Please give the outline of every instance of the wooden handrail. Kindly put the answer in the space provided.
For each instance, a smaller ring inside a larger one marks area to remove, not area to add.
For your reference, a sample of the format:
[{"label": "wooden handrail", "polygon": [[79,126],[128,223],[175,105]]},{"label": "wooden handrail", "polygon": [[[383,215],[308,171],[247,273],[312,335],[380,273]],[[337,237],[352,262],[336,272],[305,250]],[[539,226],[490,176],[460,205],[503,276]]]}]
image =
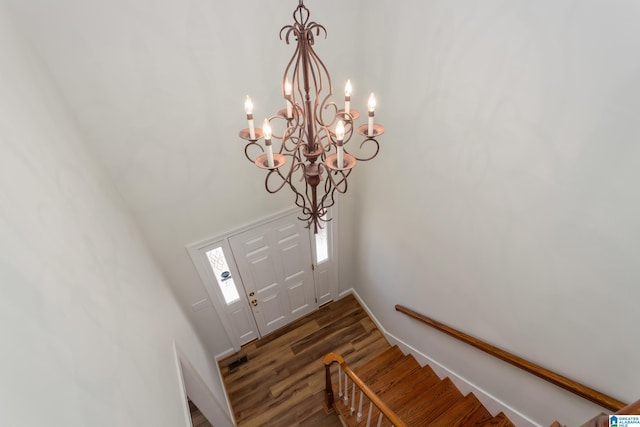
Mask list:
[{"label": "wooden handrail", "polygon": [[502,360],[526,371],[590,401],[595,403],[614,412],[626,407],[627,404],[607,395],[533,363],[513,354],[489,344],[479,339],[459,331],[455,329],[400,305],[395,305],[396,310],[424,323],[472,346]]},{"label": "wooden handrail", "polygon": [[330,353],[324,356],[323,361],[325,368],[326,377],[325,400],[325,405],[328,410],[332,408],[334,404],[333,389],[331,381],[330,366],[334,363],[338,363],[342,369],[355,384],[380,411],[395,427],[407,427],[407,424],[402,421],[375,393],[350,369],[340,354]]}]

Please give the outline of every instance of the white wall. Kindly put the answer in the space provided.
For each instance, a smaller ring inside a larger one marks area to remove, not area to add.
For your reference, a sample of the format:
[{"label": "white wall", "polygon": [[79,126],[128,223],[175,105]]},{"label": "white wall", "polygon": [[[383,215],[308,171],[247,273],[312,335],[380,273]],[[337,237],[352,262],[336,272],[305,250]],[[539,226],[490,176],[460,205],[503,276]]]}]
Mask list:
[{"label": "white wall", "polygon": [[393,310],[394,303],[403,304],[620,399],[632,402],[640,397],[640,373],[633,365],[640,348],[637,336],[640,269],[640,199],[637,185],[640,180],[640,58],[639,3],[616,1],[406,1],[372,0],[366,4],[365,29],[368,47],[378,53],[366,56],[367,85],[380,85],[378,119],[386,125],[383,148],[373,167],[358,177],[358,202],[354,204],[358,262],[356,289],[388,329],[433,358],[545,426],[556,418],[569,425],[579,424],[601,410],[528,376],[404,317]]},{"label": "white wall", "polygon": [[[162,0],[150,3],[144,0],[29,0],[9,0],[23,30],[48,68],[92,146],[104,162],[111,177],[133,214],[177,296],[211,352],[216,355],[229,349],[231,345],[212,306],[196,313],[191,311],[191,304],[208,297],[184,246],[237,228],[291,207],[294,199],[287,188],[281,195],[269,195],[264,189],[264,173],[246,160],[238,131],[246,126],[243,106],[245,95],[252,95],[257,121],[283,107],[279,86],[285,66],[294,50],[278,38],[280,27],[292,24],[292,14],[299,1],[253,0],[240,2],[200,0]],[[352,29],[358,19],[357,2],[311,0],[307,2],[314,20],[327,25],[328,39],[318,38],[316,49],[330,69],[338,91],[350,77],[356,86],[355,99],[366,102],[366,90],[356,79],[359,36]]]},{"label": "white wall", "polygon": [[0,2],[0,178],[0,338],[0,426],[134,426],[147,425],[172,427],[189,425],[177,371],[173,345],[174,339],[212,391],[221,392],[210,357],[178,305],[166,281],[151,257],[132,218],[112,183],[89,149],[39,62],[14,29],[4,2]]}]

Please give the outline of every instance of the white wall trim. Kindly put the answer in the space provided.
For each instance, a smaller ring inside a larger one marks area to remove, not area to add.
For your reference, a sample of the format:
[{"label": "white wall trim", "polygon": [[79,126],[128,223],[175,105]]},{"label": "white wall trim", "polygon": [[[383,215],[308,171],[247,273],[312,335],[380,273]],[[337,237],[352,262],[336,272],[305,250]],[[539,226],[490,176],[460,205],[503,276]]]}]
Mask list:
[{"label": "white wall trim", "polygon": [[237,426],[237,423],[235,419],[235,415],[232,408],[230,400],[222,375],[220,368],[219,361],[231,355],[236,352],[234,348],[230,348],[225,351],[219,354],[214,357],[216,368],[217,374],[219,378],[222,385],[227,406],[229,412],[232,416]]},{"label": "white wall trim", "polygon": [[228,231],[222,234],[210,237],[185,245],[186,249],[189,251],[192,249],[203,249],[210,245],[219,241],[228,239],[230,237],[263,225],[284,217],[298,211],[298,207],[294,208],[289,208],[262,218],[254,222],[248,223]]},{"label": "white wall trim", "polygon": [[[233,413],[230,409],[227,411],[205,382],[186,356],[180,349],[175,341],[173,343],[175,357],[176,357],[180,380],[184,397],[184,403],[188,419],[188,426],[192,427],[191,416],[187,401],[187,396],[190,398],[202,413],[211,423],[221,427],[232,427],[237,425]],[[222,382],[222,387],[224,391],[224,385]]]},{"label": "white wall trim", "polygon": [[173,348],[174,358],[176,366],[176,373],[178,378],[178,382],[179,392],[182,397],[181,402],[185,419],[185,427],[193,427],[191,417],[190,410],[187,401],[187,394],[186,387],[180,361],[180,358],[175,341],[173,343]]},{"label": "white wall trim", "polygon": [[515,409],[509,406],[494,396],[474,384],[450,369],[421,352],[386,330],[382,324],[375,316],[363,300],[353,288],[351,288],[339,294],[341,298],[349,294],[353,294],[360,304],[383,334],[390,344],[399,346],[403,352],[412,354],[421,365],[429,364],[436,373],[442,378],[449,377],[452,381],[460,390],[464,394],[472,392],[490,412],[494,415],[502,411],[509,417],[514,424],[518,426],[537,427],[543,427]]},{"label": "white wall trim", "polygon": [[233,354],[233,353],[237,351],[233,348],[230,348],[222,352],[215,356],[214,355],[214,359],[218,362],[223,359]]}]

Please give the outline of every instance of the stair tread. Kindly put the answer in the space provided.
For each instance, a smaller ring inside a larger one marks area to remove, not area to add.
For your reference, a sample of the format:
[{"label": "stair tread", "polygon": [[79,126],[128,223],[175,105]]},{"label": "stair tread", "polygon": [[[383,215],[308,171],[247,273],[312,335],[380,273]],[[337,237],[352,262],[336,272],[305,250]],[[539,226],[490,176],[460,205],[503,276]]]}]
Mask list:
[{"label": "stair tread", "polygon": [[447,377],[420,395],[419,400],[415,399],[407,399],[399,405],[392,408],[400,417],[404,421],[409,425],[427,425],[444,413],[447,409],[458,401],[463,399],[463,395],[452,382],[448,377]]},{"label": "stair tread", "polygon": [[516,427],[502,411],[500,413],[480,425],[483,427]]},{"label": "stair tread", "polygon": [[[392,384],[379,381],[374,384],[370,387],[381,399],[385,404],[397,413],[393,406],[402,404],[407,398],[411,399],[429,389],[440,382],[439,378],[431,368],[428,366],[415,368],[406,376],[402,382]],[[345,407],[343,403],[340,403],[340,411],[348,426],[356,426],[361,425],[356,422],[356,414],[351,415],[349,407]],[[379,412],[374,408],[372,420],[377,420]],[[365,414],[361,423],[366,423],[366,416],[368,409],[367,405],[363,410]],[[385,419],[382,425],[386,427],[388,420]],[[349,394],[349,400],[353,396]],[[410,364],[413,362],[403,362]]]},{"label": "stair tread", "polygon": [[441,379],[436,375],[435,377],[418,384],[414,385],[408,382],[395,387],[391,388],[380,395],[380,398],[385,402],[391,402],[388,406],[396,412],[403,411],[407,408],[413,406],[418,402],[430,402],[437,397],[435,395],[441,392],[443,387],[449,387],[448,383],[443,384]]},{"label": "stair tread", "polygon": [[365,382],[373,377],[384,373],[393,367],[395,363],[405,356],[397,346],[394,346],[381,353],[377,356],[356,370],[354,371],[358,377]]},{"label": "stair tread", "polygon": [[378,391],[376,392],[385,403],[394,411],[405,401],[414,401],[434,386],[440,382],[440,379],[434,371],[427,365],[424,367],[420,368],[404,380],[402,385],[394,385],[383,391],[377,386]]},{"label": "stair tread", "polygon": [[469,393],[464,398],[453,405],[430,424],[434,426],[463,427],[479,425],[491,418],[491,415],[473,393]]},{"label": "stair tread", "polygon": [[377,393],[384,389],[388,388],[392,385],[399,383],[407,377],[414,374],[417,370],[421,369],[419,363],[411,356],[405,356],[382,375],[379,375],[367,381],[368,386]]},{"label": "stair tread", "polygon": [[[516,427],[502,411],[493,417],[472,392],[464,396],[448,377],[441,380],[429,366],[420,367],[419,363],[410,355],[405,356],[396,345],[379,354],[359,368],[355,372],[380,398],[392,410],[409,426],[483,427]],[[357,423],[357,412],[359,408],[360,392],[356,390],[355,410],[353,415],[349,412],[352,405],[352,387],[350,382],[348,407],[338,398],[335,407],[349,426],[365,426],[369,405],[365,396],[362,420]],[[374,408],[372,421],[376,425],[379,411]],[[385,419],[382,425],[386,426],[391,424]]]},{"label": "stair tread", "polygon": [[467,416],[463,418],[459,424],[460,427],[471,426],[479,426],[488,420],[492,418],[491,413],[482,405],[472,413]]}]

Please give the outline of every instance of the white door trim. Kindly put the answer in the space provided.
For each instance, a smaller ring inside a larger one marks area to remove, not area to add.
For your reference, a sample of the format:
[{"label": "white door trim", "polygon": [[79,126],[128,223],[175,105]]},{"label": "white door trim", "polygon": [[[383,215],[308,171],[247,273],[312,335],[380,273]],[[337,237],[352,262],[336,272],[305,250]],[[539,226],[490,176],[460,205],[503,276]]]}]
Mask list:
[{"label": "white door trim", "polygon": [[223,233],[200,240],[185,246],[188,251],[193,248],[197,249],[206,247],[218,241],[225,240],[232,236],[273,221],[284,217],[300,210],[297,208],[290,208],[262,218],[254,222],[245,224]]},{"label": "white door trim", "polygon": [[[218,287],[216,279],[211,275],[211,271],[206,254],[206,249],[216,245],[228,249],[230,254],[229,238],[233,236],[285,217],[299,211],[298,207],[293,207],[262,218],[255,222],[241,226],[224,233],[200,240],[185,246],[207,292],[208,296],[235,351],[241,350],[241,344],[236,334],[226,315],[226,307],[222,306],[223,297]],[[332,222],[331,230],[332,236],[332,254],[334,266],[333,280],[331,284],[334,301],[339,298],[338,267],[339,260],[337,234],[339,208],[337,203],[331,208]],[[242,292],[242,299],[247,305],[247,309],[251,311],[244,286],[235,264],[235,258],[229,257],[227,261],[234,277],[234,280]],[[312,263],[316,259],[313,255]]]},{"label": "white door trim", "polygon": [[[235,351],[239,351],[241,347],[239,337],[235,334],[233,326],[230,322],[226,314],[226,308],[221,303],[225,300],[217,285],[216,277],[212,277],[211,269],[206,256],[206,251],[213,246],[221,246],[231,252],[228,241],[231,236],[242,233],[253,228],[257,227],[284,217],[297,211],[297,208],[291,208],[263,218],[254,223],[244,225],[226,233],[208,238],[189,244],[185,246],[196,269],[203,283],[209,298]],[[241,299],[248,306],[245,308],[251,312],[246,296],[244,285],[235,265],[235,258],[229,257],[227,261],[232,271],[234,281],[241,290]]]},{"label": "white door trim", "polygon": [[[325,224],[328,229],[327,238],[328,236],[328,249],[329,259],[321,264],[317,264],[317,252],[315,242],[315,236],[312,229],[309,229],[309,233],[310,239],[314,278],[316,289],[316,298],[318,302],[318,306],[325,304],[330,301],[336,301],[339,297],[338,270],[339,255],[338,257],[338,245],[336,241],[338,225],[339,221],[338,216],[338,207],[336,203],[329,211],[329,213],[332,219]],[[327,274],[329,278],[329,294],[331,296],[327,299],[323,299],[323,295],[319,295],[319,284],[322,280],[321,273]]]},{"label": "white door trim", "polygon": [[[228,318],[226,307],[223,305],[225,300],[210,267],[206,252],[215,247],[222,247],[224,252],[231,253],[227,239],[217,240],[212,240],[206,244],[199,244],[196,246],[186,246],[192,261],[203,283],[209,298],[216,311],[224,329],[236,352],[240,350],[241,344],[239,336],[235,333],[235,329]],[[240,288],[241,302],[247,311],[251,312],[244,292],[244,287],[238,274],[233,257],[229,257],[227,261],[236,285]]]}]

